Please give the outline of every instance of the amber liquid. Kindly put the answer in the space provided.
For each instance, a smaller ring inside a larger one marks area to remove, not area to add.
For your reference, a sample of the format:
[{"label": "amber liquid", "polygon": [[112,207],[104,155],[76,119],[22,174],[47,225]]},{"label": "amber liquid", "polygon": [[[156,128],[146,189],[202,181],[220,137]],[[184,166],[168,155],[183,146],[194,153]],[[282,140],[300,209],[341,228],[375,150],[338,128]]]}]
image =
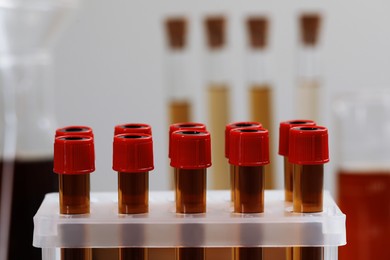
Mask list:
[{"label": "amber liquid", "polygon": [[[260,213],[264,211],[264,167],[262,166],[251,167],[247,166],[237,166],[233,168],[235,169],[234,176],[235,179],[234,184],[235,191],[234,194],[234,212],[239,213]],[[255,259],[259,260],[263,259],[263,248],[247,247],[234,248],[234,260],[250,260]]]},{"label": "amber liquid", "polygon": [[293,211],[301,213],[308,213],[319,212],[323,211],[323,165],[301,165],[293,164],[293,175],[294,184],[293,197]]},{"label": "amber liquid", "polygon": [[[75,214],[88,214],[90,211],[90,178],[89,174],[59,174],[59,182],[60,212],[62,214],[66,214],[70,215]],[[92,260],[92,250],[89,248],[61,248],[61,260]]]},{"label": "amber liquid", "polygon": [[381,260],[386,260],[390,259],[389,234],[390,236],[390,171],[386,172],[372,170],[374,171],[340,171],[338,175],[338,199],[340,208],[347,217],[346,221],[347,235],[347,245],[339,248],[339,260],[345,260],[349,259],[358,260],[364,260],[368,259]]},{"label": "amber liquid", "polygon": [[229,171],[230,177],[230,185],[231,197],[231,201],[234,202],[235,184],[235,165],[232,165],[231,163],[230,168],[230,173]]},{"label": "amber liquid", "polygon": [[262,260],[263,258],[263,249],[261,248],[235,248],[234,251],[234,259],[237,260]]},{"label": "amber liquid", "polygon": [[[271,87],[267,84],[261,84],[257,85],[253,85],[250,90],[250,106],[251,120],[258,122],[262,124],[264,128],[268,129],[271,134],[272,132],[272,92]],[[275,188],[274,171],[272,163],[265,166],[265,189],[271,189]],[[270,154],[273,154],[272,149],[273,145],[270,145]]]},{"label": "amber liquid", "polygon": [[211,178],[211,185],[212,189],[229,189],[230,186],[228,173],[229,169],[226,161],[224,147],[225,139],[224,134],[226,125],[229,123],[229,90],[227,86],[223,85],[210,85],[208,89],[208,97],[209,109],[208,113],[209,119],[209,129],[212,140],[212,154],[213,162]]},{"label": "amber liquid", "polygon": [[[293,164],[293,212],[306,213],[319,212],[323,211],[323,164],[317,165],[301,165]],[[324,249],[321,247],[293,247],[293,260],[324,260]],[[287,253],[290,251],[287,248]]]},{"label": "amber liquid", "polygon": [[169,106],[170,124],[180,123],[191,122],[191,107],[189,102],[187,101],[180,101],[172,100],[174,101],[170,101]]},{"label": "amber liquid", "polygon": [[[21,161],[17,160],[14,165],[12,208],[11,219],[9,249],[9,255],[8,259],[13,260],[25,259],[36,260],[42,260],[41,249],[32,247],[33,227],[33,218],[42,202],[46,193],[58,191],[58,181],[57,177],[53,172],[53,161],[49,160],[31,161]],[[2,171],[3,163],[0,161],[0,181],[2,178]]]},{"label": "amber liquid", "polygon": [[[189,214],[200,213],[206,213],[206,169],[179,169],[175,168],[175,175],[176,197],[176,212],[179,213]],[[176,260],[205,260],[205,248],[177,248],[176,253]]]},{"label": "amber liquid", "polygon": [[[149,179],[148,172],[140,172],[138,173],[118,173],[118,210],[120,214],[140,214],[148,212],[149,192]],[[120,248],[119,253],[119,260],[142,260],[147,259],[147,248]]]},{"label": "amber liquid", "polygon": [[206,212],[206,169],[175,169],[175,175],[176,197],[176,212],[185,214],[204,213]]},{"label": "amber liquid", "polygon": [[234,205],[234,212],[239,213],[260,213],[264,211],[264,167],[260,166],[251,167],[247,166],[236,166],[234,175],[235,179],[235,189],[234,196],[235,194]]}]

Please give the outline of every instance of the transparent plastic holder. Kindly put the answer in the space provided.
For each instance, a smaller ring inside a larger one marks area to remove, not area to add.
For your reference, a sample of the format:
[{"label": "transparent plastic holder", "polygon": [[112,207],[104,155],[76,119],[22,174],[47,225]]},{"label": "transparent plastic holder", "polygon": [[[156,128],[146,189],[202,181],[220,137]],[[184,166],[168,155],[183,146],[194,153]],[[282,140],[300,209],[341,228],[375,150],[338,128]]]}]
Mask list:
[{"label": "transparent plastic holder", "polygon": [[48,194],[34,218],[34,246],[43,248],[43,256],[55,255],[56,248],[70,248],[85,247],[100,248],[133,247],[163,248],[172,247],[237,247],[241,246],[252,247],[276,247],[307,246],[326,247],[326,259],[337,259],[337,247],[346,244],[345,221],[345,216],[339,209],[327,191],[324,195],[324,211],[320,213],[292,213],[292,204],[284,201],[284,191],[265,191],[265,212],[260,214],[233,214],[229,191],[207,191],[207,214],[189,214],[185,215],[175,213],[174,193],[169,191],[165,192],[150,191],[150,203],[149,214],[121,215],[117,213],[117,193],[91,193],[91,213],[87,215],[80,215],[68,216],[59,214],[58,193]]}]

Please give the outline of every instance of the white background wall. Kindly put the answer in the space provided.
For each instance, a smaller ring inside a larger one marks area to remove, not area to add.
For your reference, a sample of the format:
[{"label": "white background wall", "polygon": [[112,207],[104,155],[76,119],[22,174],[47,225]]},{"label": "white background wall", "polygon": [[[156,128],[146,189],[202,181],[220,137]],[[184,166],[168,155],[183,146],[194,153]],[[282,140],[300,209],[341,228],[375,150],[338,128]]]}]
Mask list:
[{"label": "white background wall", "polygon": [[[59,125],[80,124],[93,126],[96,139],[97,169],[92,178],[92,190],[116,190],[116,175],[111,168],[113,126],[120,123],[133,122],[144,122],[152,125],[155,145],[155,170],[151,173],[150,186],[154,189],[164,189],[168,187],[167,130],[166,103],[164,89],[163,60],[166,53],[162,21],[167,14],[186,14],[191,19],[189,55],[191,60],[189,78],[195,102],[195,121],[207,122],[204,112],[205,100],[204,84],[202,77],[202,57],[204,49],[202,20],[205,14],[222,13],[228,15],[229,39],[229,54],[231,61],[228,67],[231,81],[234,88],[232,98],[234,109],[232,121],[248,119],[244,81],[243,56],[245,45],[243,21],[247,14],[267,14],[271,20],[270,59],[269,70],[274,83],[275,121],[273,137],[277,140],[278,121],[294,118],[294,97],[297,44],[297,15],[302,11],[321,11],[324,15],[321,49],[323,79],[320,123],[330,127],[330,136],[334,135],[331,111],[331,101],[337,92],[349,89],[376,88],[390,85],[390,2],[383,0],[365,1],[361,0],[325,1],[301,0],[290,1],[272,0],[198,0],[194,1],[172,0],[157,1],[153,0],[85,0],[69,27],[59,40],[54,51],[56,68],[55,89],[56,112]],[[333,189],[332,178],[335,159],[331,153],[331,163],[327,166],[326,188]],[[281,160],[277,159],[279,179],[277,187],[282,188],[281,173]]]}]

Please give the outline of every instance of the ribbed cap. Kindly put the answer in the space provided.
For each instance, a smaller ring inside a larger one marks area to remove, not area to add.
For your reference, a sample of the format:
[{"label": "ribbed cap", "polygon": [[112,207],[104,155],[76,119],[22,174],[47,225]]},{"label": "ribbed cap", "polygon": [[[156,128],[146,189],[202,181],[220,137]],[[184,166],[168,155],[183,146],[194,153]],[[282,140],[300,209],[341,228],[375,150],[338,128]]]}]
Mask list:
[{"label": "ribbed cap", "polygon": [[289,131],[292,127],[307,126],[314,126],[317,124],[312,120],[303,120],[297,119],[299,120],[295,120],[285,121],[280,123],[279,132],[279,155],[286,156],[288,156],[289,150]]},{"label": "ribbed cap", "polygon": [[94,137],[92,128],[87,126],[65,126],[67,127],[60,128],[56,130],[55,137],[63,136],[76,135],[83,136],[87,136]]},{"label": "ribbed cap", "polygon": [[321,17],[319,13],[305,13],[307,14],[302,14],[300,18],[301,40],[304,45],[314,46],[317,44],[319,36],[321,20]]},{"label": "ribbed cap", "polygon": [[260,166],[269,164],[269,137],[268,130],[264,129],[254,129],[240,128],[231,130],[230,135],[230,152],[229,163],[233,165],[242,166]]},{"label": "ribbed cap", "polygon": [[172,149],[171,140],[171,135],[174,131],[183,130],[192,130],[196,131],[200,130],[205,131],[206,129],[206,128],[205,124],[201,123],[193,122],[186,122],[182,123],[177,123],[170,125],[169,134],[169,146],[168,157],[171,158],[171,147]]},{"label": "ribbed cap", "polygon": [[147,134],[152,135],[152,131],[151,126],[147,124],[137,123],[130,123],[126,124],[122,124],[115,126],[114,133],[114,135],[122,134],[127,133],[143,133]]},{"label": "ribbed cap", "polygon": [[183,17],[171,17],[167,19],[165,24],[168,43],[169,47],[173,49],[182,49],[184,48],[186,44],[187,26],[187,20]]},{"label": "ribbed cap", "polygon": [[255,49],[260,49],[265,48],[267,44],[268,28],[268,21],[266,17],[260,17],[262,16],[256,17],[249,17],[247,21],[247,28],[249,39],[250,46]]},{"label": "ribbed cap", "polygon": [[93,172],[95,169],[95,162],[94,145],[93,138],[86,136],[73,135],[71,136],[62,136],[55,138],[54,147],[54,172],[60,174],[87,174]]},{"label": "ribbed cap", "polygon": [[172,133],[171,137],[172,137],[171,161],[170,165],[173,167],[183,169],[199,169],[206,168],[211,166],[211,144],[210,135],[208,131],[202,130],[180,130]]},{"label": "ribbed cap", "polygon": [[236,122],[226,125],[225,130],[225,158],[229,158],[230,144],[230,132],[232,129],[243,128],[256,128],[261,129],[263,128],[261,123],[255,122],[250,122],[245,121],[241,122]]},{"label": "ribbed cap", "polygon": [[132,173],[137,172],[146,172],[150,171],[154,169],[153,156],[153,145],[152,136],[148,134],[138,133],[124,133],[126,134],[115,135],[113,143],[113,170],[120,172]]},{"label": "ribbed cap", "polygon": [[289,146],[289,162],[291,163],[304,165],[323,164],[329,162],[328,139],[328,132],[327,128],[320,126],[307,126],[305,127],[295,127],[290,129]]},{"label": "ribbed cap", "polygon": [[207,44],[210,49],[216,49],[221,48],[225,45],[226,39],[226,21],[225,17],[221,16],[210,16],[205,19],[205,25]]}]

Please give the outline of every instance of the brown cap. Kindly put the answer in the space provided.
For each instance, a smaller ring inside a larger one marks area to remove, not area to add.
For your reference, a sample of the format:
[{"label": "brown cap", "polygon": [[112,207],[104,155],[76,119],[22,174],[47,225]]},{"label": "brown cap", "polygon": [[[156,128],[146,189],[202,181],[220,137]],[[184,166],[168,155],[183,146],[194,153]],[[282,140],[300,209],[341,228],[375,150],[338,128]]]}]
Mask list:
[{"label": "brown cap", "polygon": [[168,42],[170,48],[175,49],[182,49],[185,47],[186,43],[187,26],[187,22],[185,18],[183,17],[176,17],[174,18],[168,18],[165,23]]},{"label": "brown cap", "polygon": [[222,16],[211,16],[206,18],[205,22],[205,26],[207,42],[208,46],[212,49],[222,48],[224,45],[226,40],[225,29],[225,18]]},{"label": "brown cap", "polygon": [[318,13],[310,13],[301,15],[300,19],[301,39],[302,43],[306,45],[313,45],[313,46],[317,44],[319,36],[320,25],[320,21],[321,17]]},{"label": "brown cap", "polygon": [[263,17],[249,17],[247,21],[247,27],[249,42],[251,47],[256,49],[260,49],[265,48],[267,44],[268,26],[268,22],[267,18]]}]

